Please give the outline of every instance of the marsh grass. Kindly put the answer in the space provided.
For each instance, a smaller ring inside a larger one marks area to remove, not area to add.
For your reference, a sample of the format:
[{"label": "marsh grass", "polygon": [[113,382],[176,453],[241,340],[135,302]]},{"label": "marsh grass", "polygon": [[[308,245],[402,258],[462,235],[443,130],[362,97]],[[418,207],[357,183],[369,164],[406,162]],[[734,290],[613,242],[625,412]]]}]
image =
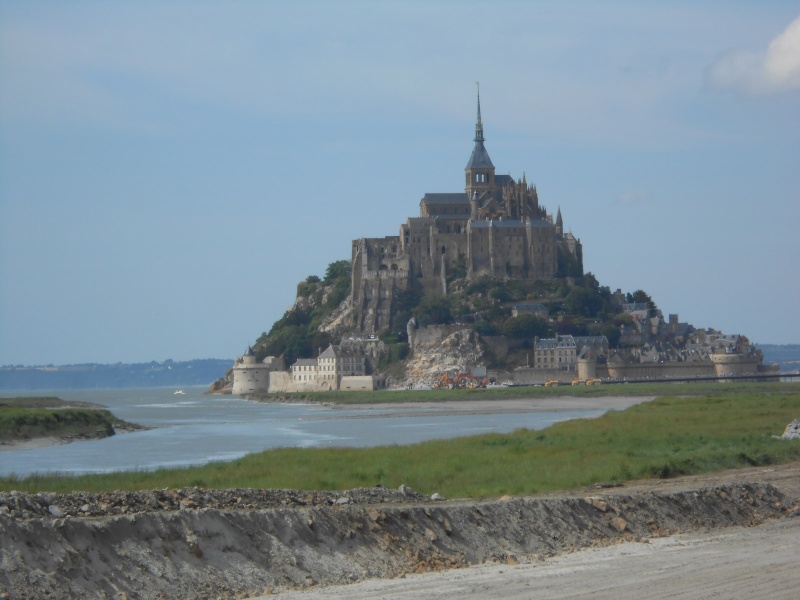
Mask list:
[{"label": "marsh grass", "polygon": [[13,406],[0,406],[0,442],[23,440],[40,437],[59,436],[91,435],[100,430],[107,430],[119,422],[109,411],[94,409],[71,409],[21,408]]},{"label": "marsh grass", "polygon": [[770,382],[737,382],[733,383],[701,382],[670,383],[654,382],[655,383],[609,384],[586,386],[563,385],[547,388],[540,386],[498,387],[470,390],[463,389],[459,390],[434,389],[428,390],[395,390],[315,392],[272,394],[259,395],[253,399],[262,401],[301,402],[308,401],[333,404],[380,404],[391,403],[465,401],[476,400],[534,399],[558,397],[604,397],[615,396],[632,397],[657,396],[716,395],[729,392],[754,393],[775,388],[800,391],[800,384],[790,384]]},{"label": "marsh grass", "polygon": [[611,411],[599,418],[561,422],[541,431],[519,430],[509,434],[492,434],[408,445],[360,449],[281,449],[252,454],[235,461],[191,468],[72,477],[36,476],[24,479],[0,479],[0,488],[32,491],[127,490],[190,486],[217,488],[246,487],[308,489],[342,489],[380,485],[398,487],[402,482],[423,493],[439,492],[448,497],[489,497],[507,494],[528,494],[569,489],[601,482],[621,482],[635,478],[666,477],[746,466],[776,464],[800,459],[800,441],[773,440],[800,412],[800,385],[756,384],[752,388],[739,385],[732,391],[716,386],[704,386],[701,396],[662,396],[651,402],[636,405],[624,411]]}]

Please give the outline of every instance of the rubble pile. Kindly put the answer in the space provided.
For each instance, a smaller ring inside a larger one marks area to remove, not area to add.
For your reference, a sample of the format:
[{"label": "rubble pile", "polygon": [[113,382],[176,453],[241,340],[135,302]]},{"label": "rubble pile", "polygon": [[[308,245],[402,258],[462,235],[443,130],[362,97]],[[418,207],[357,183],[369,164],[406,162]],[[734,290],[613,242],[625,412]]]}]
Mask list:
[{"label": "rubble pile", "polygon": [[800,439],[800,417],[789,424],[787,426],[784,432],[780,437],[783,439]]},{"label": "rubble pile", "polygon": [[0,493],[0,517],[7,516],[16,519],[77,517],[97,517],[152,512],[197,509],[262,509],[288,507],[340,506],[350,504],[398,503],[405,502],[430,502],[431,498],[418,493],[403,484],[397,490],[379,486],[371,488],[360,488],[341,492],[255,489],[237,489],[211,490],[197,487],[130,492],[120,491],[96,493],[78,492],[68,494],[8,492]]},{"label": "rubble pile", "polygon": [[446,371],[470,372],[473,368],[484,364],[483,351],[478,342],[476,333],[470,329],[466,328],[449,334],[442,338],[432,337],[418,342],[415,346],[413,354],[406,362],[406,383],[417,383],[433,384]]}]

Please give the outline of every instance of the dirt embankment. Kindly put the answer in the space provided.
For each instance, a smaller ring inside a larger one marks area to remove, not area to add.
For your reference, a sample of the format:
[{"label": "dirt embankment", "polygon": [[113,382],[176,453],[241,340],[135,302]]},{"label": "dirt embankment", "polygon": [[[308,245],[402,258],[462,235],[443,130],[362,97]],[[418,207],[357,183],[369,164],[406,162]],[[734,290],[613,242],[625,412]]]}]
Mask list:
[{"label": "dirt embankment", "polygon": [[706,528],[758,524],[767,519],[800,515],[797,477],[799,465],[769,469],[753,469],[743,478],[741,472],[686,484],[648,482],[623,488],[586,490],[561,496],[473,501],[434,502],[407,489],[400,491],[372,488],[344,493],[181,490],[110,494],[36,495],[9,493],[0,495],[0,588],[10,598],[72,598],[76,597],[139,598],[240,597],[320,584],[341,584],[372,577],[385,577],[492,562],[515,565],[578,549],[658,537]]}]

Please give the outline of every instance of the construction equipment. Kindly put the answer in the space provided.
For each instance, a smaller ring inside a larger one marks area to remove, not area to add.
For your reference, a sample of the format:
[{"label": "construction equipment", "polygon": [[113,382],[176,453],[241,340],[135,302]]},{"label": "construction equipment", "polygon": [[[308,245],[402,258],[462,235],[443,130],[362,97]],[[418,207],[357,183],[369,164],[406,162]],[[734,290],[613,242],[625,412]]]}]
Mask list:
[{"label": "construction equipment", "polygon": [[560,385],[560,384],[559,380],[549,380],[544,384],[546,388],[547,387],[551,387]]},{"label": "construction equipment", "polygon": [[434,388],[445,389],[451,389],[455,380],[450,377],[450,372],[445,371],[433,385]]},{"label": "construction equipment", "polygon": [[463,373],[445,371],[433,385],[434,388],[443,389],[471,389],[486,388],[488,384],[488,380],[473,375],[469,373]]}]

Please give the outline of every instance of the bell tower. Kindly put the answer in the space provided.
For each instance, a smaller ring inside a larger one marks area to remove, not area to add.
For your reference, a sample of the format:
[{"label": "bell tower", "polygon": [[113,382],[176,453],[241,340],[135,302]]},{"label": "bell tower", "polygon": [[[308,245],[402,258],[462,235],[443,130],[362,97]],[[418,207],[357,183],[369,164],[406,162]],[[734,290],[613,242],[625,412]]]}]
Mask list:
[{"label": "bell tower", "polygon": [[471,205],[471,219],[477,219],[477,209],[486,196],[491,195],[495,189],[495,168],[484,146],[484,136],[480,106],[479,83],[478,85],[477,108],[477,115],[475,129],[474,147],[465,170],[466,182],[466,193]]}]

